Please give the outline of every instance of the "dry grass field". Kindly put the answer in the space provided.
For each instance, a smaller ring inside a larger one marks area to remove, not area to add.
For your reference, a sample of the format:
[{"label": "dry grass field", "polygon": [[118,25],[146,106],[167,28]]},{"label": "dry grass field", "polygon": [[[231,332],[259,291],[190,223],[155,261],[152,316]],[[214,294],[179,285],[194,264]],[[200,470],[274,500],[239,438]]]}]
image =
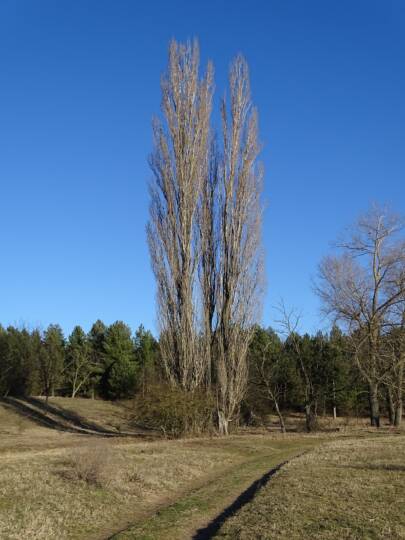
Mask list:
[{"label": "dry grass field", "polygon": [[[129,404],[115,404],[92,400],[54,398],[47,405],[39,400],[19,404],[7,402],[0,403],[0,539],[91,539],[122,538],[150,539],[212,538],[215,534],[231,538],[383,538],[401,538],[405,531],[400,509],[404,501],[405,437],[384,435],[376,437],[369,429],[343,421],[338,432],[325,420],[323,433],[308,436],[299,432],[286,435],[257,430],[245,430],[226,439],[212,438],[181,440],[148,440],[131,425]],[[261,489],[259,484],[251,484],[285,460],[292,460]],[[301,419],[292,417],[289,421],[291,428],[298,427]],[[239,506],[234,501],[247,490]],[[362,529],[371,533],[368,537],[359,535]]]},{"label": "dry grass field", "polygon": [[380,539],[405,539],[405,436],[369,437],[329,442],[292,461],[276,473],[271,482],[260,491],[252,502],[248,504],[224,524],[215,537],[232,540],[273,539]]}]

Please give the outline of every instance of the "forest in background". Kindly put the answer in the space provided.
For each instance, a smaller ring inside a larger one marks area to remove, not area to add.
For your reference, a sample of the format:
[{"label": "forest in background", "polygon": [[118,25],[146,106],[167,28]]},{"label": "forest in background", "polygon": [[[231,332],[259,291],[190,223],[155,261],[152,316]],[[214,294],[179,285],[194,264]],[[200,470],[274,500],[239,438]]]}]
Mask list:
[{"label": "forest in background", "polygon": [[[140,326],[133,336],[129,327],[119,320],[108,327],[98,319],[87,334],[77,325],[66,339],[59,325],[51,325],[43,332],[12,327],[0,328],[0,390],[2,396],[64,396],[103,399],[134,399],[143,416],[138,418],[138,423],[150,427],[162,427],[174,434],[180,434],[191,425],[181,423],[182,419],[170,415],[186,415],[180,408],[185,405],[189,414],[199,412],[203,404],[212,426],[214,422],[212,402],[204,395],[199,403],[187,393],[181,398],[170,389],[160,354],[158,342],[149,331]],[[279,413],[282,422],[286,412],[301,412],[305,411],[307,379],[309,375],[313,391],[315,415],[364,416],[369,413],[368,390],[353,360],[348,339],[336,325],[329,334],[319,332],[314,335],[293,333],[283,340],[273,329],[256,326],[248,353],[249,376],[247,390],[237,415],[236,425],[267,425],[269,413]],[[381,402],[383,413],[394,420],[390,403],[390,390],[388,386],[381,389]],[[166,418],[162,413],[166,407]]]}]

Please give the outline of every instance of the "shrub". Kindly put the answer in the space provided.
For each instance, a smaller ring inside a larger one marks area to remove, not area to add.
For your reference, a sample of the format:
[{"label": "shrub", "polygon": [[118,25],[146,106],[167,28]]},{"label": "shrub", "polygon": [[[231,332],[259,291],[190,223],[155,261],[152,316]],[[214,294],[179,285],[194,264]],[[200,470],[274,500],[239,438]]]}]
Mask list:
[{"label": "shrub", "polygon": [[67,476],[70,480],[77,480],[82,481],[91,486],[104,488],[108,488],[114,480],[119,468],[118,457],[113,450],[106,444],[98,443],[94,443],[72,450],[67,461],[69,468]]},{"label": "shrub", "polygon": [[199,391],[189,392],[167,385],[156,385],[149,388],[145,396],[138,395],[134,401],[134,422],[139,426],[149,429],[161,431],[165,436],[175,438],[188,435],[198,435],[213,431],[213,414],[215,407],[212,395],[207,392]]}]

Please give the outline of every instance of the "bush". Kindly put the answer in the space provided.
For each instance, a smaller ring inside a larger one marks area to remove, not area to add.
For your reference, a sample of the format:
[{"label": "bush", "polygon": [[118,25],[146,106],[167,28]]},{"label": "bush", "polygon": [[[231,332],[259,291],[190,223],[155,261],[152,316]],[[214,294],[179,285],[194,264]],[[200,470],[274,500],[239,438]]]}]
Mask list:
[{"label": "bush", "polygon": [[143,428],[161,431],[165,436],[176,438],[183,436],[198,435],[213,431],[213,421],[215,405],[212,395],[202,391],[189,392],[167,385],[157,385],[149,388],[147,394],[143,396],[139,395],[134,399],[134,422]]},{"label": "bush", "polygon": [[67,462],[69,468],[67,476],[69,480],[77,480],[82,481],[91,486],[103,488],[108,488],[115,479],[119,465],[117,461],[117,457],[112,449],[108,445],[99,443],[89,444],[81,448],[75,449],[70,453]]}]

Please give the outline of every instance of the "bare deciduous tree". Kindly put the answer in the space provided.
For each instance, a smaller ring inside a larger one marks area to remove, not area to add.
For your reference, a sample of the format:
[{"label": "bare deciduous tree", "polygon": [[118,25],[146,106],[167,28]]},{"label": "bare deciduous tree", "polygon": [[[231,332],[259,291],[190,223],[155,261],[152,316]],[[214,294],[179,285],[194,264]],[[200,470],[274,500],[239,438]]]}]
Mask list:
[{"label": "bare deciduous tree", "polygon": [[294,309],[288,309],[282,299],[277,307],[280,317],[278,321],[280,333],[290,340],[290,343],[297,359],[300,375],[303,382],[305,401],[305,411],[306,429],[309,433],[316,428],[317,422],[317,417],[315,408],[316,402],[316,395],[313,382],[310,371],[307,366],[304,357],[301,341],[299,337],[298,329],[300,325],[301,315]]},{"label": "bare deciduous tree", "polygon": [[256,162],[259,149],[257,138],[257,113],[251,104],[247,63],[240,55],[233,63],[230,72],[230,112],[222,101],[222,146],[217,145],[210,128],[212,89],[212,69],[210,65],[203,79],[199,79],[198,48],[196,44],[183,46],[172,42],[170,49],[168,73],[162,82],[163,110],[167,125],[167,133],[159,122],[154,126],[155,150],[150,162],[155,179],[151,186],[151,203],[148,236],[153,268],[157,281],[162,354],[170,380],[186,390],[193,390],[204,384],[209,388],[215,385],[217,392],[219,431],[224,434],[228,433],[228,424],[237,413],[246,389],[247,377],[247,350],[260,307],[260,295],[262,288],[262,265],[260,249],[261,215],[260,199],[262,176]]},{"label": "bare deciduous tree", "polygon": [[149,161],[155,178],[150,187],[151,198],[150,221],[147,230],[153,269],[157,280],[157,292],[162,354],[170,380],[187,390],[192,390],[199,385],[206,372],[205,360],[198,335],[195,278],[199,257],[196,239],[196,220],[202,185],[206,180],[208,170],[210,121],[212,90],[212,68],[209,64],[205,78],[199,79],[199,52],[197,44],[180,45],[173,41],[170,46],[168,72],[162,79],[162,109],[166,122],[166,130],[158,120],[154,124],[155,149]]},{"label": "bare deciduous tree", "polygon": [[274,408],[279,420],[281,433],[285,433],[286,429],[283,415],[279,403],[282,392],[282,388],[280,384],[280,374],[285,360],[282,349],[283,345],[279,337],[269,329],[264,331],[258,326],[254,340],[253,351],[250,347],[249,356],[249,360],[250,382],[255,388]]},{"label": "bare deciduous tree", "polygon": [[220,163],[219,178],[219,261],[217,303],[218,322],[216,367],[218,391],[218,416],[220,433],[227,434],[229,423],[235,414],[245,393],[247,380],[247,349],[253,334],[253,326],[260,312],[262,285],[262,261],[260,247],[261,223],[261,210],[260,197],[262,181],[262,173],[256,164],[259,150],[258,137],[257,112],[252,106],[250,94],[248,68],[245,60],[239,55],[230,68],[230,114],[228,114],[225,99],[222,103],[223,156]]},{"label": "bare deciduous tree", "polygon": [[405,250],[403,241],[395,241],[401,230],[401,220],[383,209],[375,207],[361,218],[351,232],[348,239],[337,244],[343,251],[342,255],[325,257],[319,266],[319,282],[316,290],[323,303],[324,311],[345,325],[352,342],[354,356],[360,371],[369,386],[371,424],[376,426],[380,425],[379,398],[379,387],[384,382],[391,367],[387,361],[386,351],[383,345],[382,337],[392,325],[397,326],[396,314],[399,305],[403,303],[405,287],[404,274]]},{"label": "bare deciduous tree", "polygon": [[207,366],[206,377],[206,387],[210,387],[212,381],[216,330],[218,321],[216,307],[218,284],[218,258],[219,242],[218,203],[217,199],[218,191],[218,162],[217,147],[212,140],[208,176],[202,187],[198,218],[198,225],[200,252],[200,258],[199,271],[203,328],[202,344]]}]

